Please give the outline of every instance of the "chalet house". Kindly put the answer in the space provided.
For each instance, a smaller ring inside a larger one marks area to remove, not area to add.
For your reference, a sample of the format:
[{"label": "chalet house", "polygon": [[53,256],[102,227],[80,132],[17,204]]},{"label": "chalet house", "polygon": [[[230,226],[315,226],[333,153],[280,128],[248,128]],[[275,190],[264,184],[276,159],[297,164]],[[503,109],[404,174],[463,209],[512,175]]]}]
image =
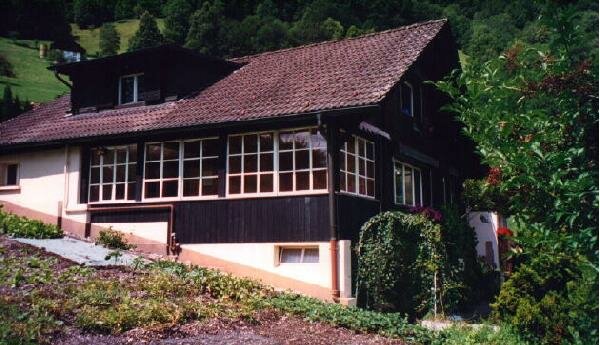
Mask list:
[{"label": "chalet house", "polygon": [[234,274],[254,277],[278,287],[287,288],[328,300],[352,303],[356,260],[354,249],[362,223],[381,211],[423,205],[436,207],[456,201],[460,182],[475,169],[471,146],[461,138],[458,125],[440,109],[446,100],[428,81],[437,81],[459,66],[457,50],[447,21],[438,19],[360,37],[308,45],[229,60],[202,55],[173,45],[152,48],[110,57],[58,65],[49,68],[71,89],[71,93],[0,124],[0,201],[8,211],[58,224],[68,233],[84,238],[95,237],[100,229],[110,227],[123,232],[142,250],[172,255],[181,261],[216,267]]}]

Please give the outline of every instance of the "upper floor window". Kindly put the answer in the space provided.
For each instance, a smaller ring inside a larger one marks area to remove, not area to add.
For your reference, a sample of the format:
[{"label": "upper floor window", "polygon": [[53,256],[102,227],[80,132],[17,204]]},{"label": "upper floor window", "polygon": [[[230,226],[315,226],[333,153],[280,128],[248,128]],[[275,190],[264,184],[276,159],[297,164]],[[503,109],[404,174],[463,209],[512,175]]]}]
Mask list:
[{"label": "upper floor window", "polygon": [[216,196],[218,192],[218,170],[219,147],[217,138],[209,138],[200,140],[176,141],[146,144],[144,172],[144,198],[174,198],[183,197]]},{"label": "upper floor window", "polygon": [[0,163],[0,187],[18,186],[19,174],[19,165],[16,163]]},{"label": "upper floor window", "polygon": [[375,167],[374,146],[373,142],[361,138],[353,135],[341,148],[340,155],[340,190],[344,192],[371,197],[375,197]]},{"label": "upper floor window", "polygon": [[122,76],[119,81],[119,104],[126,104],[138,102],[143,100],[141,96],[144,89],[144,74],[133,74],[131,75]]},{"label": "upper floor window", "polygon": [[401,89],[401,112],[405,115],[412,117],[416,116],[415,115],[415,94],[414,90],[413,85],[407,82],[403,82]]},{"label": "upper floor window", "polygon": [[408,206],[416,206],[422,204],[421,170],[415,167],[405,163],[394,161],[394,179],[395,203]]},{"label": "upper floor window", "polygon": [[256,133],[229,136],[228,145],[228,167],[227,171],[228,179],[228,195],[255,194],[272,195],[305,191],[323,191],[327,189],[326,154],[326,142],[316,128],[299,130]]},{"label": "upper floor window", "polygon": [[133,145],[102,148],[95,148],[91,150],[90,178],[88,198],[89,202],[112,201],[135,200],[136,173],[137,145]]}]

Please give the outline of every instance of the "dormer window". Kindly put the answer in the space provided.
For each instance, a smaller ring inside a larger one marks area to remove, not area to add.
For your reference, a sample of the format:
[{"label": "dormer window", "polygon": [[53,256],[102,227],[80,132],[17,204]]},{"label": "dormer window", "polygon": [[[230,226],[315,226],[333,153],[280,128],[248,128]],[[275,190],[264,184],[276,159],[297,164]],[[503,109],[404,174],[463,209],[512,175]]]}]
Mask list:
[{"label": "dormer window", "polygon": [[401,112],[405,115],[412,117],[414,117],[414,90],[413,85],[407,82],[403,82],[401,89]]},{"label": "dormer window", "polygon": [[134,74],[130,75],[122,76],[119,81],[119,104],[127,104],[139,102],[143,100],[143,96],[142,98],[141,95],[143,91],[144,81],[144,75],[140,73],[141,74]]}]

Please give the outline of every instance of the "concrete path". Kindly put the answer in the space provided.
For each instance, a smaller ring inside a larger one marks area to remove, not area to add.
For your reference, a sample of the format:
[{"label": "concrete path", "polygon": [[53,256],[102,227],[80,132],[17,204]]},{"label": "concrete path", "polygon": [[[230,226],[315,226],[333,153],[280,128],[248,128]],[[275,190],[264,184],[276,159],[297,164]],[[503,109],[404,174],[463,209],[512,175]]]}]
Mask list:
[{"label": "concrete path", "polygon": [[41,248],[78,263],[90,266],[126,265],[130,265],[136,256],[128,253],[122,252],[122,256],[116,259],[105,260],[106,256],[114,251],[95,244],[67,237],[59,239],[38,239],[14,238],[14,240]]}]

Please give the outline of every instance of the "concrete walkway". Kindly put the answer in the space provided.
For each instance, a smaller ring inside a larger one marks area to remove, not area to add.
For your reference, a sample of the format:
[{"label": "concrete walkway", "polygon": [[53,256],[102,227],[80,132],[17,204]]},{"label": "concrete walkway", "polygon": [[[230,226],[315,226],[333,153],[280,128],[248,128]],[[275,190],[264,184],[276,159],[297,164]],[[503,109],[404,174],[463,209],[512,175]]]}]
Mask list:
[{"label": "concrete walkway", "polygon": [[41,248],[80,264],[91,266],[126,265],[130,265],[137,256],[128,253],[122,252],[122,256],[116,259],[105,260],[106,256],[114,251],[95,244],[67,237],[59,239],[38,239],[14,238],[14,240]]}]

